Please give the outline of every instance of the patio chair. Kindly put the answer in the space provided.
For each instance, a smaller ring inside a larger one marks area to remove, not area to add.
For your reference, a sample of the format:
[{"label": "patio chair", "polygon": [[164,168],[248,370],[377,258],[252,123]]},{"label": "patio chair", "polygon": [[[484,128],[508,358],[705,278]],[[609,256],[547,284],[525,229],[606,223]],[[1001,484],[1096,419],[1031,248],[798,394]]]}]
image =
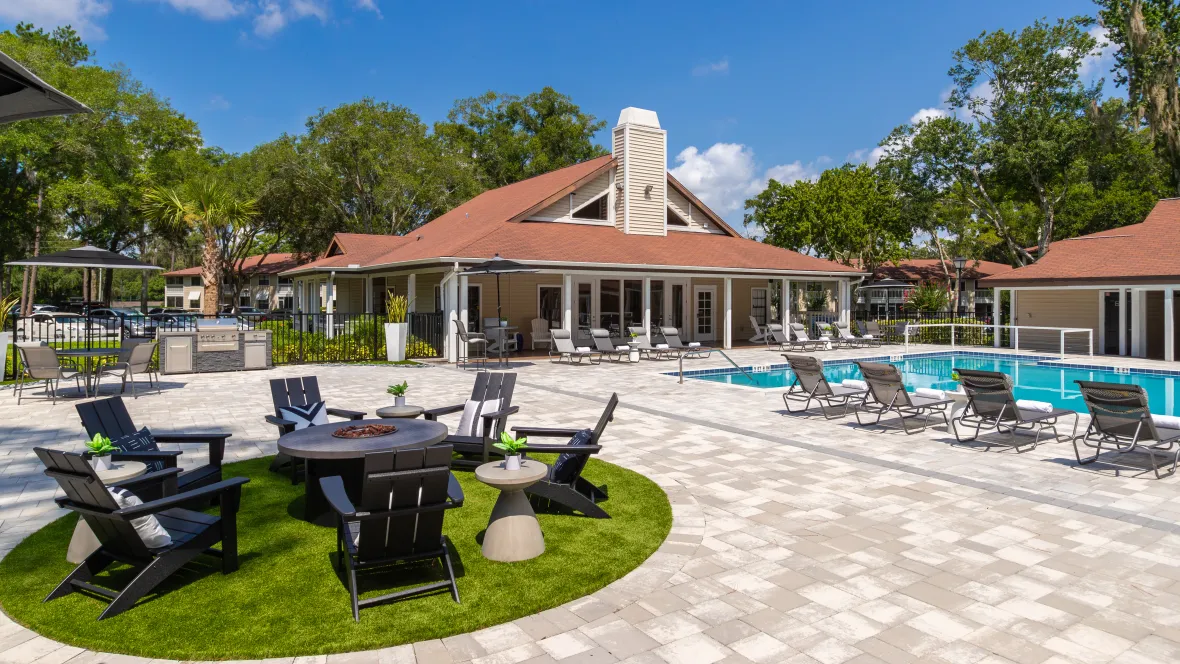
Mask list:
[{"label": "patio chair", "polygon": [[840,322],[834,322],[832,326],[840,339],[852,347],[867,347],[873,345],[877,341],[871,338],[864,338],[853,334],[848,323]]},{"label": "patio chair", "polygon": [[629,357],[630,350],[630,346],[626,344],[616,344],[610,337],[610,332],[603,328],[590,328],[591,336],[596,349],[605,357],[611,361],[623,361]]},{"label": "patio chair", "polygon": [[[1171,463],[1166,475],[1175,473],[1180,456],[1180,429],[1160,427],[1149,412],[1147,394],[1140,385],[1076,380],[1091,416],[1091,421],[1084,435],[1072,440],[1079,465],[1093,464],[1105,450],[1120,455],[1135,452],[1148,454],[1156,479],[1162,478],[1157,461],[1157,453],[1164,457],[1165,463],[1170,456]],[[1094,455],[1083,459],[1080,454],[1079,443],[1095,450]]]},{"label": "patio chair", "polygon": [[[446,511],[463,506],[464,493],[450,471],[451,446],[439,445],[424,449],[406,449],[365,454],[360,500],[355,505],[346,492],[342,476],[321,477],[320,484],[326,499],[339,518],[337,529],[337,569],[346,578],[354,620],[359,622],[359,609],[449,589],[454,602],[460,601],[450,556],[451,543],[442,530]],[[425,584],[375,597],[359,599],[358,572],[409,564],[436,559],[441,563],[445,580]]]},{"label": "patio chair", "polygon": [[[265,415],[265,421],[277,427],[280,437],[297,429],[317,425],[316,420],[323,420],[318,424],[326,424],[328,415],[345,418],[347,421],[364,419],[364,412],[346,410],[326,407],[320,393],[317,376],[307,376],[286,379],[271,379],[270,385],[275,415]],[[279,451],[270,464],[270,470],[276,472],[290,465],[292,484],[299,482],[299,461]],[[298,417],[298,420],[289,418]]]},{"label": "patio chair", "polygon": [[710,356],[713,349],[696,342],[691,342],[687,344],[681,341],[677,328],[673,327],[660,327],[660,332],[669,348],[679,350],[683,353],[683,357],[687,359],[694,358],[706,358]]},{"label": "patio chair", "polygon": [[549,323],[546,319],[536,318],[531,320],[531,348],[535,351],[538,344],[541,344],[548,348],[552,345]]},{"label": "patio chair", "polygon": [[830,348],[830,343],[826,340],[820,339],[812,340],[809,336],[804,325],[800,323],[791,323],[790,330],[795,339],[790,344],[793,349],[801,350],[805,352],[809,350],[826,350]]},{"label": "patio chair", "polygon": [[862,338],[875,341],[878,346],[889,342],[883,334],[877,321],[858,321],[857,325],[860,329],[862,334]]},{"label": "patio chair", "polygon": [[[1022,408],[1012,392],[1013,383],[1008,375],[1000,372],[956,368],[960,384],[967,395],[967,403],[961,415],[951,421],[952,430],[958,442],[968,442],[976,440],[984,429],[1009,433],[1011,447],[1020,452],[1021,444],[1017,442],[1016,434],[1021,430],[1030,431],[1035,430],[1036,434],[1029,449],[1035,449],[1043,432],[1051,430],[1056,441],[1064,438],[1057,433],[1056,425],[1059,418],[1072,415],[1074,420],[1070,438],[1075,437],[1079,414],[1072,410],[1054,408],[1046,412]],[[975,432],[970,438],[962,438],[955,423],[957,419],[959,425],[974,426]]]},{"label": "patio chair", "polygon": [[764,342],[769,350],[787,350],[791,345],[789,334],[780,323],[768,323],[764,329]]},{"label": "patio chair", "polygon": [[591,364],[600,364],[602,354],[587,347],[574,347],[570,331],[562,329],[553,329],[550,334],[554,345],[548,352],[551,362],[559,363],[564,360],[573,365],[576,358],[578,365],[584,359],[588,359]]},{"label": "patio chair", "polygon": [[[111,602],[97,619],[102,620],[124,612],[199,555],[206,554],[221,558],[222,574],[228,574],[238,569],[236,514],[240,505],[241,486],[249,482],[248,478],[233,478],[181,493],[176,491],[176,467],[154,472],[106,486],[82,455],[35,447],[35,452],[46,468],[45,475],[54,478],[66,495],[55,500],[58,506],[78,513],[99,541],[99,548],[82,562],[45,598],[46,602],[80,591],[106,598]],[[118,591],[92,583],[104,569],[116,562],[131,566],[138,571],[129,583]],[[219,515],[187,510],[180,506],[195,503],[207,503],[213,499],[219,504]],[[161,498],[144,502],[132,492],[162,484]],[[150,537],[147,543],[141,531]],[[211,548],[220,542],[220,549]]]},{"label": "patio chair", "polygon": [[856,348],[859,344],[853,339],[846,338],[841,336],[832,322],[822,321],[817,321],[815,324],[820,336],[819,341],[829,343],[831,348]]},{"label": "patio chair", "polygon": [[752,343],[763,343],[766,339],[766,330],[764,326],[760,324],[754,316],[750,314],[749,318],[754,334],[749,340]]},{"label": "patio chair", "polygon": [[[899,416],[903,431],[908,435],[925,430],[929,424],[930,417],[935,414],[940,415],[948,427],[947,410],[954,403],[952,399],[939,399],[919,396],[907,392],[899,368],[893,365],[880,363],[856,361],[875,403],[870,403],[867,399],[856,407],[854,411],[858,424],[864,427],[860,414],[864,412],[877,415],[875,420],[867,424],[878,425],[885,414],[892,412]],[[914,429],[909,428],[908,420],[923,418],[922,426]]]},{"label": "patio chair", "polygon": [[222,481],[222,470],[226,441],[233,434],[217,432],[183,433],[159,433],[135,426],[121,397],[115,396],[74,405],[89,438],[100,433],[110,439],[121,451],[111,455],[114,460],[140,461],[148,465],[149,472],[177,467],[181,451],[159,450],[158,443],[171,444],[208,445],[208,463],[181,472],[176,479],[178,491],[185,492],[211,485]]},{"label": "patio chair", "polygon": [[461,349],[466,352],[461,352],[456,364],[461,368],[473,362],[479,362],[486,370],[488,351],[488,340],[483,333],[469,332],[459,320],[455,319],[451,321],[454,325]]},{"label": "patio chair", "polygon": [[161,393],[159,376],[152,364],[152,360],[157,348],[157,342],[134,343],[125,349],[121,349],[118,361],[110,364],[100,365],[95,377],[94,392],[97,396],[102,377],[107,376],[118,376],[122,382],[121,392],[125,392],[129,381],[133,398],[137,398],[134,375],[147,375],[149,382],[149,386],[155,386],[158,394]]},{"label": "patio chair", "polygon": [[45,382],[47,395],[51,395],[52,403],[56,403],[57,391],[61,380],[74,380],[80,391],[84,391],[81,381],[82,372],[62,368],[56,350],[52,347],[45,345],[17,345],[22,367],[18,378],[16,391],[19,405],[23,397],[23,389],[28,382]]},{"label": "patio chair", "polygon": [[551,507],[554,503],[592,518],[610,518],[609,514],[597,504],[607,499],[607,487],[597,486],[581,476],[591,454],[597,454],[601,449],[601,436],[608,422],[612,421],[618,398],[617,393],[612,395],[593,429],[529,427],[513,427],[513,432],[518,436],[526,436],[530,439],[546,437],[570,437],[569,443],[562,445],[528,443],[525,453],[559,453],[558,457],[543,479],[524,490],[541,508]]},{"label": "patio chair", "polygon": [[[855,405],[864,401],[868,395],[868,388],[848,387],[841,384],[831,385],[823,372],[823,361],[817,358],[803,355],[783,354],[790,366],[795,377],[788,389],[783,395],[784,404],[788,412],[792,414],[806,412],[814,399],[820,406],[825,419],[833,419],[846,416]],[[798,410],[793,410],[790,405],[790,401],[804,401],[804,407]],[[841,410],[836,414],[830,414],[829,407],[832,411]]]},{"label": "patio chair", "polygon": [[446,437],[439,445],[449,445],[464,458],[454,460],[454,466],[473,468],[490,461],[493,455],[502,456],[493,445],[499,441],[500,435],[506,428],[508,416],[519,411],[519,407],[511,405],[516,378],[516,373],[480,372],[476,376],[470,397],[465,403],[424,410],[423,418],[436,422],[440,416],[455,413],[463,413],[454,432]]},{"label": "patio chair", "polygon": [[645,356],[649,359],[675,359],[679,358],[682,352],[678,349],[672,349],[666,344],[660,344],[661,348],[652,344],[651,339],[644,327],[640,326],[631,326],[627,328],[630,335],[635,333],[638,344],[637,347],[640,353],[641,357]]}]

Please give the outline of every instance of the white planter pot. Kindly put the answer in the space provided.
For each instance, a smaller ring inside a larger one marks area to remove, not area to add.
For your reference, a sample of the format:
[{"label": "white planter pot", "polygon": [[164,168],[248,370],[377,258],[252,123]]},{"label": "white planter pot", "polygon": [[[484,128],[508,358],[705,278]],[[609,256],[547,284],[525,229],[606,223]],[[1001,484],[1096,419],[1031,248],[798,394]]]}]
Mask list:
[{"label": "white planter pot", "polygon": [[387,361],[401,361],[405,360],[406,350],[406,344],[408,336],[408,323],[384,323],[386,341],[387,355]]},{"label": "white planter pot", "polygon": [[93,469],[97,471],[109,469],[109,457],[105,456],[101,456],[97,457],[92,457],[89,461]]},{"label": "white planter pot", "polygon": [[505,456],[504,470],[520,470],[521,457],[518,455]]},{"label": "white planter pot", "polygon": [[0,379],[2,379],[7,366],[9,345],[12,341],[12,333],[8,332],[0,332]]},{"label": "white planter pot", "polygon": [[406,405],[406,396],[394,396],[394,406],[401,407]]}]

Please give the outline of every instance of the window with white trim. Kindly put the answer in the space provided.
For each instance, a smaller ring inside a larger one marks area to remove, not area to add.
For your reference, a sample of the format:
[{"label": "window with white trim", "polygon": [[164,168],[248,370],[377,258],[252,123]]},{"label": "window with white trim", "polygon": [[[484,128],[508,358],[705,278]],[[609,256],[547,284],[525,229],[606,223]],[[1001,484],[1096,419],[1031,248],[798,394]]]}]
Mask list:
[{"label": "window with white trim", "polygon": [[[571,212],[572,219],[604,221],[608,219],[607,214],[607,194],[603,195],[591,201],[580,208]],[[573,199],[571,193],[571,207]]]}]

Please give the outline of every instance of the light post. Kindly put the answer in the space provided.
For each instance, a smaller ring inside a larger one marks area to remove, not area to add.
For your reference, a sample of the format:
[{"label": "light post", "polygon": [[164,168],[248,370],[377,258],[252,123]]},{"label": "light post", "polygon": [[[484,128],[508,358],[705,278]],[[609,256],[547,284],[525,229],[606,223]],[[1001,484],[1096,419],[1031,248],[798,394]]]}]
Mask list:
[{"label": "light post", "polygon": [[961,302],[962,282],[962,274],[967,261],[966,257],[958,256],[953,259],[953,263],[956,272],[955,289],[955,309],[954,313],[958,314]]}]

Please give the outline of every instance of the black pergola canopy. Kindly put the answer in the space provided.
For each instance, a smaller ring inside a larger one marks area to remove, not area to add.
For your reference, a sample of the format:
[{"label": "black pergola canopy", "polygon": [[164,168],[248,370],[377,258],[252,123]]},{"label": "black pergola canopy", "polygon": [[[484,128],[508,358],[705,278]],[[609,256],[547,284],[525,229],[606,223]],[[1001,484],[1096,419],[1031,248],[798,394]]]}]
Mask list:
[{"label": "black pergola canopy", "polygon": [[59,115],[91,112],[86,106],[53,88],[23,66],[0,51],[0,123]]},{"label": "black pergola canopy", "polygon": [[160,267],[144,263],[136,259],[117,253],[87,245],[82,247],[8,262],[7,266],[26,266],[80,268],[152,270],[162,270]]}]

